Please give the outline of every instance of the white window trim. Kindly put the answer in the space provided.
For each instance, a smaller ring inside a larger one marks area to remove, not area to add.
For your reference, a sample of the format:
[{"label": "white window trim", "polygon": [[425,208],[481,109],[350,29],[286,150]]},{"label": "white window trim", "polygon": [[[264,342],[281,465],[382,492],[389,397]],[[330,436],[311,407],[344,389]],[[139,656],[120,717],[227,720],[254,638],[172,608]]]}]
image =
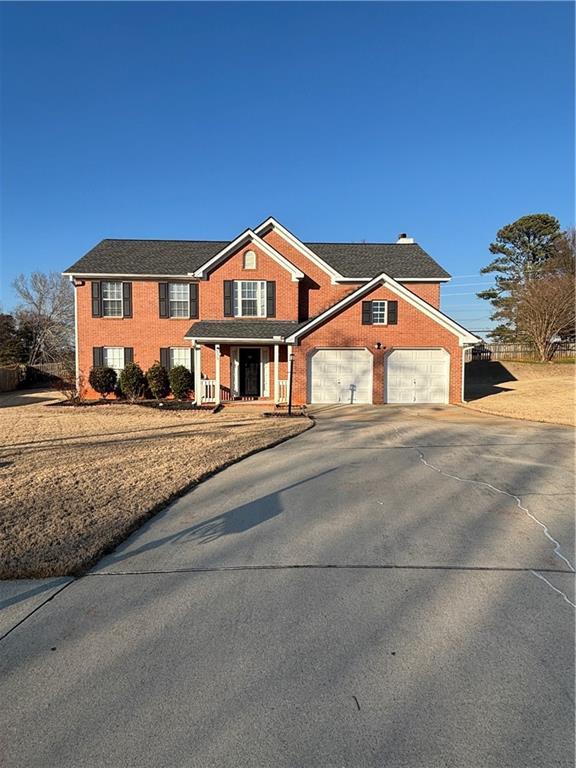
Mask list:
[{"label": "white window trim", "polygon": [[[190,288],[189,284],[174,282],[168,282],[168,314],[169,318],[182,319],[186,319],[190,317]],[[184,286],[186,297],[185,299],[172,299],[170,294],[172,286]],[[172,313],[172,302],[185,302],[187,306],[185,314],[181,315],[175,314]]]},{"label": "white window trim", "polygon": [[[124,347],[102,347],[103,363],[104,367],[108,367],[111,368],[119,375],[125,366],[125,354]],[[118,367],[110,365],[106,358],[107,350],[120,350],[122,363],[121,367]]]},{"label": "white window trim", "polygon": [[[388,300],[377,299],[372,301],[371,310],[371,317],[373,325],[388,325]],[[384,321],[376,321],[374,318],[374,304],[377,303],[384,304]]]},{"label": "white window trim", "polygon": [[[250,279],[234,280],[233,291],[233,303],[234,317],[247,318],[267,318],[267,290],[266,281]],[[255,299],[242,299],[242,283],[256,283],[256,295]],[[243,314],[243,301],[257,301],[257,314]]]},{"label": "white window trim", "polygon": [[[257,269],[257,253],[253,250],[249,249],[243,253],[243,269],[249,271],[253,271]],[[250,257],[250,262],[249,264],[248,257]]]},{"label": "white window trim", "polygon": [[[192,374],[194,369],[191,351],[191,347],[169,347],[169,357],[170,369],[178,365],[184,365]],[[173,354],[174,351],[181,351],[186,353],[187,363],[175,362],[174,363]]]},{"label": "white window trim", "polygon": [[[124,315],[123,290],[123,282],[115,280],[106,280],[101,282],[101,298],[102,318],[122,318]],[[120,299],[104,299],[104,285],[116,285],[120,286]],[[106,303],[113,302],[117,302],[120,301],[120,312],[112,314],[106,313],[105,310]]]}]

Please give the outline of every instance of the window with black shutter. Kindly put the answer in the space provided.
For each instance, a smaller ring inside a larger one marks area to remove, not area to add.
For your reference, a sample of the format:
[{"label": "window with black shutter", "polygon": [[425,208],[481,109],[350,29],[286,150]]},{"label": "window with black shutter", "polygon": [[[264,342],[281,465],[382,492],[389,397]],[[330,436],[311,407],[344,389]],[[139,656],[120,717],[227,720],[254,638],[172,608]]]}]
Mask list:
[{"label": "window with black shutter", "polygon": [[225,280],[223,283],[223,313],[225,317],[230,317],[234,316],[233,303],[233,281]]},{"label": "window with black shutter", "polygon": [[161,282],[158,284],[159,292],[159,318],[169,318],[168,293],[168,283]]},{"label": "window with black shutter", "polygon": [[276,281],[267,281],[266,286],[266,316],[272,318],[276,316]]},{"label": "window with black shutter", "polygon": [[122,284],[123,296],[123,316],[128,318],[132,317],[132,282],[125,282]]},{"label": "window with black shutter", "polygon": [[92,317],[102,317],[102,298],[101,285],[100,281],[92,281],[91,286],[92,308]]},{"label": "window with black shutter", "polygon": [[103,367],[104,363],[104,347],[93,347],[93,367]]},{"label": "window with black shutter", "polygon": [[372,325],[372,301],[362,301],[362,324],[367,325]]},{"label": "window with black shutter", "polygon": [[190,292],[189,303],[189,318],[199,318],[199,299],[198,301],[199,288],[198,283],[191,283],[189,287]]}]

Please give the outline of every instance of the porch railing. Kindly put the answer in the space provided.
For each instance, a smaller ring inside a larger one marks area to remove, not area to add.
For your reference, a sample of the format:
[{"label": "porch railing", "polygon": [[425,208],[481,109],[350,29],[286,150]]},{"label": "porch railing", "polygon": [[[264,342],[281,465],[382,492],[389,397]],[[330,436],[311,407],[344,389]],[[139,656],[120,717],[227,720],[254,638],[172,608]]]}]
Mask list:
[{"label": "porch railing", "polygon": [[278,380],[278,390],[279,402],[283,403],[288,401],[288,380]]},{"label": "porch railing", "polygon": [[[209,379],[201,379],[201,402],[207,403],[216,402],[216,381]],[[288,400],[288,380],[278,380],[278,397],[280,403],[286,403]],[[221,387],[220,396],[220,401],[227,401],[231,399],[231,394],[228,388]]]},{"label": "porch railing", "polygon": [[201,402],[216,402],[216,380],[202,379],[201,382],[202,385],[201,390]]}]

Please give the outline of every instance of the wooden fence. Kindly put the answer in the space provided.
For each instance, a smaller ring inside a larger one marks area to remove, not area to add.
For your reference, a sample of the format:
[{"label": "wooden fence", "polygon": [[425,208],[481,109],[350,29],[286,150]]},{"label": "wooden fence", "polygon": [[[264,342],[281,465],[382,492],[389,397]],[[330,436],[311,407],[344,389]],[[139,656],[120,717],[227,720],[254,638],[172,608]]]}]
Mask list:
[{"label": "wooden fence", "polygon": [[[478,360],[507,361],[515,360],[538,361],[540,357],[537,350],[533,345],[525,344],[499,343],[483,344],[465,350],[465,361]],[[576,357],[576,343],[572,342],[559,342],[555,347],[554,354],[552,359],[556,361],[570,359]]]},{"label": "wooden fence", "polygon": [[18,386],[25,376],[25,366],[17,365],[10,365],[8,366],[0,366],[0,392],[6,392],[15,390]]}]

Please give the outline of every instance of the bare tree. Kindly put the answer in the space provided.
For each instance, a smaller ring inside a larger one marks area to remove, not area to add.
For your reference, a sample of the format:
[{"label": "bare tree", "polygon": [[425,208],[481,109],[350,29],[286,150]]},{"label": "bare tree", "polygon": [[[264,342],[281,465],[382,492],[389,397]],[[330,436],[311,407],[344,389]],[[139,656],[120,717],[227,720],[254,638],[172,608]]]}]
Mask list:
[{"label": "bare tree", "polygon": [[70,356],[73,350],[74,328],[74,300],[73,289],[68,279],[57,273],[45,273],[35,272],[28,276],[20,275],[12,284],[21,300],[15,314],[21,331],[29,337],[28,351],[28,365],[57,361]]},{"label": "bare tree", "polygon": [[562,338],[572,338],[576,331],[576,281],[575,276],[576,236],[573,230],[563,235],[557,245],[555,255],[551,257],[539,274],[531,280],[514,288],[510,293],[515,305],[518,332],[532,342],[538,350],[542,362],[552,359],[556,342]]}]

